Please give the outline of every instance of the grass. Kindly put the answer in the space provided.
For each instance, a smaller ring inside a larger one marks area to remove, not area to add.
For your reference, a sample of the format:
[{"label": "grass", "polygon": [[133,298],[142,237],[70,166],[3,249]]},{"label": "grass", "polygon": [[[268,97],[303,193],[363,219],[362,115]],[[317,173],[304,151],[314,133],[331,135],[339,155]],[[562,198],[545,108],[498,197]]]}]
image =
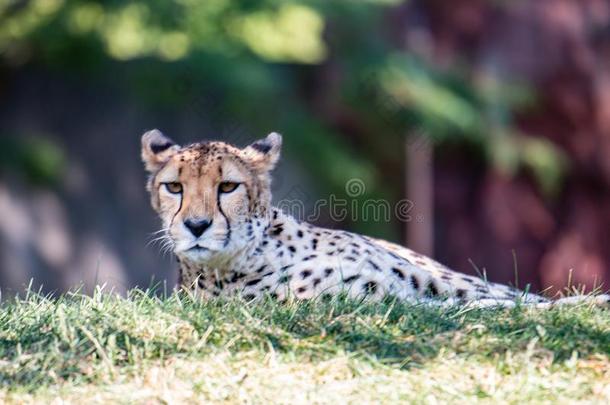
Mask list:
[{"label": "grass", "polygon": [[3,302],[0,313],[0,403],[48,403],[57,397],[69,403],[350,403],[410,401],[418,403],[451,402],[471,403],[576,401],[610,403],[610,311],[589,306],[561,307],[549,310],[515,309],[445,309],[395,303],[363,303],[342,299],[279,304],[269,300],[252,304],[236,299],[204,302],[180,293],[164,297],[133,289],[127,298],[97,291],[92,297],[73,292],[54,299],[35,294]]}]

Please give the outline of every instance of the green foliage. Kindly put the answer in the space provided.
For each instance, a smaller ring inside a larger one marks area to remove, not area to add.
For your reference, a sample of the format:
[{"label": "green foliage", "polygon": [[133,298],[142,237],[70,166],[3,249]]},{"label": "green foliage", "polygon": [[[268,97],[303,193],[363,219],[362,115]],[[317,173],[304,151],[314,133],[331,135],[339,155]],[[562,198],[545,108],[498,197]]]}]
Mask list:
[{"label": "green foliage", "polygon": [[6,137],[0,138],[0,174],[7,171],[24,175],[29,182],[40,185],[52,185],[60,179],[63,172],[65,161],[63,153],[56,145],[40,136],[34,137],[19,138],[15,137]]},{"label": "green foliage", "polygon": [[[468,142],[476,144],[491,165],[513,176],[523,169],[529,170],[549,197],[559,191],[567,165],[557,146],[522,134],[515,127],[513,115],[535,103],[535,97],[528,85],[500,75],[491,68],[474,73],[464,60],[440,68],[421,55],[401,49],[381,34],[396,0],[345,1],[229,0],[114,1],[72,0],[33,0],[24,2],[0,2],[0,60],[9,67],[41,64],[71,74],[76,71],[94,79],[111,70],[115,85],[149,105],[163,105],[207,118],[221,128],[240,126],[249,134],[260,136],[272,129],[284,133],[296,158],[301,158],[316,178],[321,190],[337,193],[344,188],[346,179],[360,178],[368,185],[366,198],[400,200],[404,153],[405,138],[412,134],[424,135],[432,142]],[[394,239],[397,230],[387,223],[355,223],[354,230]],[[311,87],[311,79],[330,66],[338,72],[328,83]],[[340,136],[335,117],[347,117],[359,133]]]}]

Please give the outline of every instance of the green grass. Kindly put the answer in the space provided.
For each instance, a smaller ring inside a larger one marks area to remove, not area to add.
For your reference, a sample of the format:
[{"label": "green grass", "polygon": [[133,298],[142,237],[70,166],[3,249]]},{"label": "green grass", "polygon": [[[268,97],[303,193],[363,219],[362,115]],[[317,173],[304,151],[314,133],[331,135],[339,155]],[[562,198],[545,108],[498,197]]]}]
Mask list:
[{"label": "green grass", "polygon": [[449,401],[468,403],[579,401],[607,403],[610,399],[610,311],[588,306],[562,307],[549,310],[516,309],[445,309],[394,303],[360,303],[340,298],[327,302],[247,303],[238,299],[205,302],[180,293],[161,298],[136,289],[126,298],[98,291],[91,297],[72,292],[54,299],[30,293],[26,297],[3,302],[0,314],[0,403],[47,402],[58,397],[70,403],[201,403],[301,403],[390,402],[405,400],[424,403]]}]

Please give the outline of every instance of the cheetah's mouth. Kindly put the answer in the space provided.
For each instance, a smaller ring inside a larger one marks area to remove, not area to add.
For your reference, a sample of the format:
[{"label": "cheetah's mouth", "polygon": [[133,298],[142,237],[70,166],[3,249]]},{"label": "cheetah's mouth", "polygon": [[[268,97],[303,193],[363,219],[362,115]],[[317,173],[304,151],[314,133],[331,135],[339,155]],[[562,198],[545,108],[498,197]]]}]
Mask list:
[{"label": "cheetah's mouth", "polygon": [[211,250],[207,248],[199,245],[196,245],[187,250],[189,252],[196,252],[200,253],[208,251],[210,251]]}]

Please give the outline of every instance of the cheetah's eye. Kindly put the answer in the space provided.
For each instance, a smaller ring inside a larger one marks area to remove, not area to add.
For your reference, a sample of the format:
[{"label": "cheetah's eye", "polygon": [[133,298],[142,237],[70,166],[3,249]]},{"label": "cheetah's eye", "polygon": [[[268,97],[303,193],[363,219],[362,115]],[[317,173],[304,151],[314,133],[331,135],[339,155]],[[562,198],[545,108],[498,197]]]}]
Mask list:
[{"label": "cheetah's eye", "polygon": [[222,193],[230,193],[234,191],[240,184],[241,183],[231,182],[223,182],[219,184],[219,192]]},{"label": "cheetah's eye", "polygon": [[167,191],[172,194],[178,194],[182,193],[183,189],[183,187],[181,183],[176,182],[172,182],[170,183],[164,183],[164,185]]}]

